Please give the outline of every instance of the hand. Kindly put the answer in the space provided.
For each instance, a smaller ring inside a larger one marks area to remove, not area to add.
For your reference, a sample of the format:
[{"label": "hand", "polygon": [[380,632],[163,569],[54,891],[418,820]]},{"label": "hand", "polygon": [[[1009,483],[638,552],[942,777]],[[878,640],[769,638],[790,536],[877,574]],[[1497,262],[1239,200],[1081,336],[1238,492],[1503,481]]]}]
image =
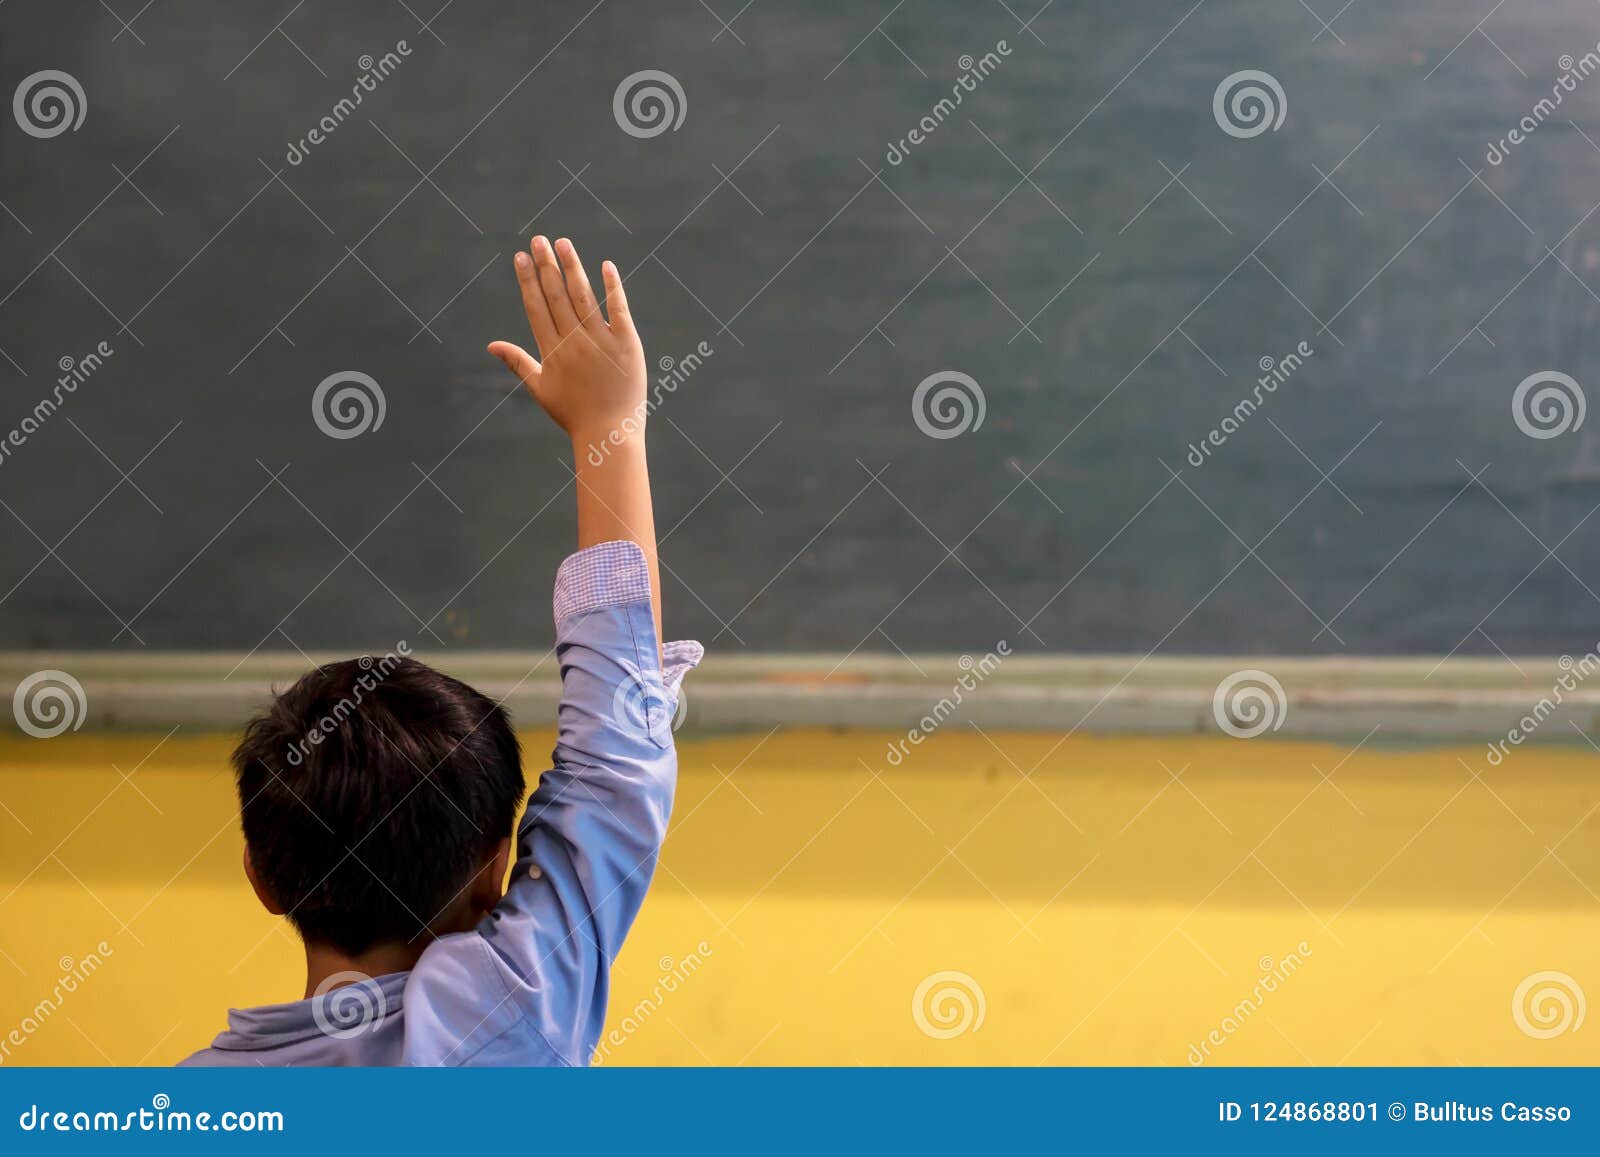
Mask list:
[{"label": "hand", "polygon": [[564,237],[552,248],[545,236],[536,236],[529,252],[517,252],[514,264],[527,316],[543,362],[510,342],[491,342],[487,349],[515,373],[549,415],[570,435],[573,444],[579,549],[617,540],[635,541],[644,553],[650,577],[652,610],[656,639],[661,639],[661,598],[652,500],[643,434],[647,410],[647,368],[618,272],[609,260],[602,265],[609,321],[603,316],[574,246]]},{"label": "hand", "polygon": [[552,246],[543,235],[533,238],[530,252],[519,251],[513,260],[525,310],[542,362],[512,342],[492,341],[487,350],[515,373],[551,418],[569,434],[576,448],[642,432],[646,416],[647,371],[642,345],[633,324],[618,271],[610,260],[601,265],[609,317],[603,316],[575,247],[564,237]]}]

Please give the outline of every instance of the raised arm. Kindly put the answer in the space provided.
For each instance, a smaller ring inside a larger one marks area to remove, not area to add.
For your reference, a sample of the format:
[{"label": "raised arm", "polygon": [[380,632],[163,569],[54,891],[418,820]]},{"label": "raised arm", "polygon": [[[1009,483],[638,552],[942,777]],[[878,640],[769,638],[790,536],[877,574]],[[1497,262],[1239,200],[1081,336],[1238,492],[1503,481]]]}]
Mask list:
[{"label": "raised arm", "polygon": [[579,549],[611,541],[634,541],[643,552],[650,577],[652,615],[658,640],[661,636],[660,587],[652,503],[645,448],[647,370],[644,355],[618,271],[611,261],[602,262],[608,319],[603,313],[574,245],[563,237],[552,246],[544,236],[537,236],[528,252],[517,252],[514,263],[526,314],[540,353],[539,360],[511,342],[495,341],[487,349],[506,364],[571,439],[575,459]]},{"label": "raised arm", "polygon": [[610,321],[605,320],[572,244],[538,237],[516,260],[516,275],[541,358],[505,341],[489,345],[572,439],[577,465],[579,549],[559,567],[554,592],[556,647],[562,682],[558,741],[517,832],[517,858],[504,899],[470,936],[443,937],[424,952],[410,983],[422,998],[408,1004],[407,1057],[419,1064],[585,1064],[600,1041],[609,989],[609,971],[650,886],[672,803],[677,772],[672,725],[683,675],[699,661],[703,649],[694,642],[660,643],[660,607],[651,498],[644,449],[646,363],[614,265],[603,265]]}]

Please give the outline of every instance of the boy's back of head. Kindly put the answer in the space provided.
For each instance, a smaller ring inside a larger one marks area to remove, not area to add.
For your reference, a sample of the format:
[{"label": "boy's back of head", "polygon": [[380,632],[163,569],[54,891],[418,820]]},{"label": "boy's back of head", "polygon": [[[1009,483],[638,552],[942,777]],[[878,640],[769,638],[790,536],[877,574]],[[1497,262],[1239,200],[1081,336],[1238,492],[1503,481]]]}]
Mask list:
[{"label": "boy's back of head", "polygon": [[461,930],[450,925],[468,888],[507,843],[524,788],[519,745],[504,709],[478,691],[415,660],[389,655],[379,660],[365,657],[317,667],[283,692],[247,728],[234,756],[250,879],[269,908],[288,915],[308,945],[325,945],[353,957],[379,945],[412,943],[426,935]]}]

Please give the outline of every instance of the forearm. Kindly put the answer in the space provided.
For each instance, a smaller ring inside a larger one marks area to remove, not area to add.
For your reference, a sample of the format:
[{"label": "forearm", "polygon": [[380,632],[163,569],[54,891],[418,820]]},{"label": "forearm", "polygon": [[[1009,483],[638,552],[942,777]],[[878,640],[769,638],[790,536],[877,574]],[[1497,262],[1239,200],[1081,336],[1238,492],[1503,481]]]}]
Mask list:
[{"label": "forearm", "polygon": [[[661,593],[654,520],[646,451],[642,431],[619,443],[611,442],[605,432],[595,439],[576,431],[572,438],[576,471],[578,548],[582,549],[610,541],[624,540],[638,544],[644,555],[650,579],[652,615],[658,647],[662,636]],[[603,446],[605,454],[591,456],[590,447]]]}]

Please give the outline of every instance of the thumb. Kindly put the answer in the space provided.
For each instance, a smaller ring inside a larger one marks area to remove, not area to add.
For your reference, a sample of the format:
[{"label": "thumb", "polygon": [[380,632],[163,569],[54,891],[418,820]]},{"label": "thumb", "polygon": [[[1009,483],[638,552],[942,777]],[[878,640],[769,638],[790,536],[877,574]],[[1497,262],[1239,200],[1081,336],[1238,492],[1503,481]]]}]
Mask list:
[{"label": "thumb", "polygon": [[502,341],[490,342],[487,348],[488,352],[497,358],[532,392],[542,373],[541,364],[526,351],[517,345]]}]

